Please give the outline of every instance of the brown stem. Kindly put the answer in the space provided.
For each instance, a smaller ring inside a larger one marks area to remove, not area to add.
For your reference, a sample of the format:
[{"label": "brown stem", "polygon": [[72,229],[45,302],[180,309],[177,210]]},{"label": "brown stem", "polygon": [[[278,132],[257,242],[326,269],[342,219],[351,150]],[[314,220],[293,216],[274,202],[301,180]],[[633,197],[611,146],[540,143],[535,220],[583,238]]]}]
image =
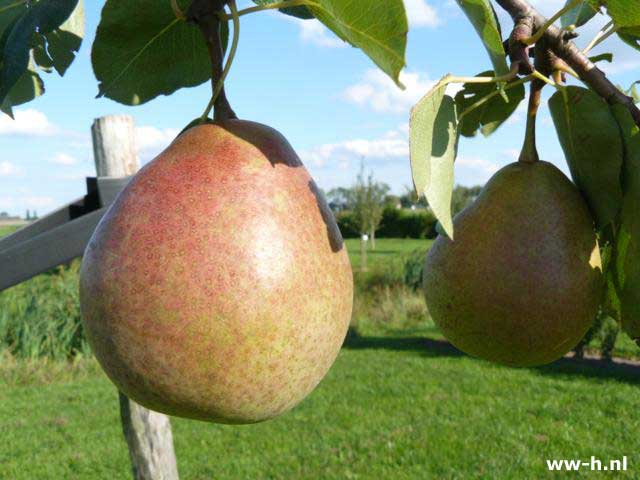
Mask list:
[{"label": "brown stem", "polygon": [[[212,90],[215,90],[218,79],[222,78],[224,55],[220,36],[221,22],[219,14],[223,10],[227,0],[194,0],[186,14],[188,20],[197,24],[203,35],[208,48],[211,62],[212,72]],[[237,118],[226,96],[225,90],[223,86],[215,101],[214,108],[214,121],[221,121]]]},{"label": "brown stem", "polygon": [[541,101],[541,92],[545,84],[541,80],[535,79],[530,82],[530,91],[527,118],[525,139],[524,142],[519,159],[519,162],[528,163],[533,163],[539,161],[539,156],[536,145],[536,122],[537,114]]},{"label": "brown stem", "polygon": [[[640,110],[635,104],[633,99],[622,92],[611,82],[601,70],[588,59],[574,43],[567,38],[560,29],[554,26],[549,26],[545,32],[543,37],[546,41],[549,48],[575,71],[581,79],[610,104],[619,103],[623,105],[628,109],[638,126],[640,126]],[[498,4],[510,14],[515,24],[521,23],[522,19],[529,18],[533,20],[534,28],[540,28],[548,20],[529,4],[528,0],[496,0]]]}]

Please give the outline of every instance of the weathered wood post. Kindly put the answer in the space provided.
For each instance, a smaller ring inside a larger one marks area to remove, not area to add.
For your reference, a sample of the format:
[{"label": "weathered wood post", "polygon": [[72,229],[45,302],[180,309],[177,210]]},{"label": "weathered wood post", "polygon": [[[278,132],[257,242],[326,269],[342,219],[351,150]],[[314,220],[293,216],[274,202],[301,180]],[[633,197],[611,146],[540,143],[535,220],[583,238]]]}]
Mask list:
[{"label": "weathered wood post", "polygon": [[[131,460],[134,478],[138,480],[178,480],[177,464],[173,444],[171,424],[167,416],[144,408],[120,392],[120,410],[123,432],[127,442]],[[97,175],[103,177],[120,177],[134,174],[139,168],[133,118],[125,115],[111,115],[96,119],[92,127],[93,148]]]}]

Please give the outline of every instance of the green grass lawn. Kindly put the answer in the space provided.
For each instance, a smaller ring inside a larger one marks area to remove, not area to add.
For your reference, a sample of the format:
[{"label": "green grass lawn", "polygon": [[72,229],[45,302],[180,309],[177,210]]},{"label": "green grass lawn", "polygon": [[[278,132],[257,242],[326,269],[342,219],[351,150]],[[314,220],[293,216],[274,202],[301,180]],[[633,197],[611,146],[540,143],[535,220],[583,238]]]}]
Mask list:
[{"label": "green grass lawn", "polygon": [[[509,369],[461,356],[447,345],[414,336],[397,337],[361,337],[351,340],[320,387],[296,409],[272,421],[252,426],[222,426],[181,419],[173,420],[175,446],[182,479],[392,479],[454,478],[459,479],[546,479],[545,458],[589,458],[593,455],[606,461],[628,455],[630,468],[625,478],[639,478],[640,414],[636,400],[640,379],[636,369],[620,367],[606,370],[598,363],[565,361],[540,369]],[[51,479],[100,479],[129,478],[129,463],[126,447],[120,432],[116,391],[104,375],[90,363],[88,371],[69,379],[70,373],[59,373],[65,380],[24,380],[20,374],[16,382],[5,367],[0,382],[1,477],[14,480]],[[598,475],[585,471],[574,476],[588,479]]]},{"label": "green grass lawn", "polygon": [[[389,261],[401,254],[409,253],[422,248],[426,253],[433,240],[411,239],[403,239],[393,238],[391,239],[383,238],[376,240],[376,250],[367,249],[367,266],[370,268],[376,265],[379,265]],[[359,269],[361,260],[360,249],[360,239],[346,239],[346,244],[354,270]]]},{"label": "green grass lawn", "polygon": [[0,237],[2,237],[11,233],[18,229],[20,227],[12,226],[0,226]]}]

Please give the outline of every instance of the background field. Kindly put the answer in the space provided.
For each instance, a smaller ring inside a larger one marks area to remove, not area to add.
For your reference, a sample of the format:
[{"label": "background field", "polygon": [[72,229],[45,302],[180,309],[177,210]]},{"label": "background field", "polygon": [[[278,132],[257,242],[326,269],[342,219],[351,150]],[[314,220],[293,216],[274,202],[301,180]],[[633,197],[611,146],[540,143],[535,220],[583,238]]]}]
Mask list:
[{"label": "background field", "polygon": [[[534,369],[509,369],[466,357],[447,344],[429,319],[421,293],[412,289],[411,270],[421,262],[430,241],[387,239],[379,240],[377,253],[368,253],[370,272],[356,274],[357,288],[353,327],[338,360],[318,389],[295,410],[273,421],[253,426],[231,427],[179,419],[173,421],[176,450],[183,479],[297,478],[358,479],[407,478],[493,478],[536,479],[547,476],[545,459],[578,458],[589,460],[593,455],[606,461],[628,456],[630,469],[625,478],[638,478],[640,415],[637,402],[640,369],[636,366],[602,361],[565,359],[550,366]],[[129,463],[126,447],[120,431],[116,391],[84,347],[77,326],[77,262],[0,294],[0,332],[6,349],[0,358],[0,462],[2,479],[100,479],[129,478]],[[636,356],[638,348],[621,334],[615,354]],[[346,241],[357,271],[359,242]],[[8,341],[23,342],[18,354],[9,354]],[[76,355],[64,361],[65,353],[74,344]],[[596,473],[584,471],[577,478],[600,477]]]}]

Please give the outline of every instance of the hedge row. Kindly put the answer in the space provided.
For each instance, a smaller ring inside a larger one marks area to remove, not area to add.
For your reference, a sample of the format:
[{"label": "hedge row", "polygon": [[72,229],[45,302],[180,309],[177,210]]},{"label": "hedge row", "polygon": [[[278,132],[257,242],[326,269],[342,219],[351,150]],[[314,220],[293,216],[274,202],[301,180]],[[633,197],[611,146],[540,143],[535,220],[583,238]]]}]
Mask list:
[{"label": "hedge row", "polygon": [[[394,207],[386,207],[380,225],[376,232],[376,236],[380,238],[416,238],[420,239],[429,238],[434,238],[437,236],[436,227],[436,218],[430,211],[422,209],[418,210],[398,209]],[[349,211],[344,211],[337,214],[337,222],[344,238],[358,238],[360,235],[353,213]]]}]

